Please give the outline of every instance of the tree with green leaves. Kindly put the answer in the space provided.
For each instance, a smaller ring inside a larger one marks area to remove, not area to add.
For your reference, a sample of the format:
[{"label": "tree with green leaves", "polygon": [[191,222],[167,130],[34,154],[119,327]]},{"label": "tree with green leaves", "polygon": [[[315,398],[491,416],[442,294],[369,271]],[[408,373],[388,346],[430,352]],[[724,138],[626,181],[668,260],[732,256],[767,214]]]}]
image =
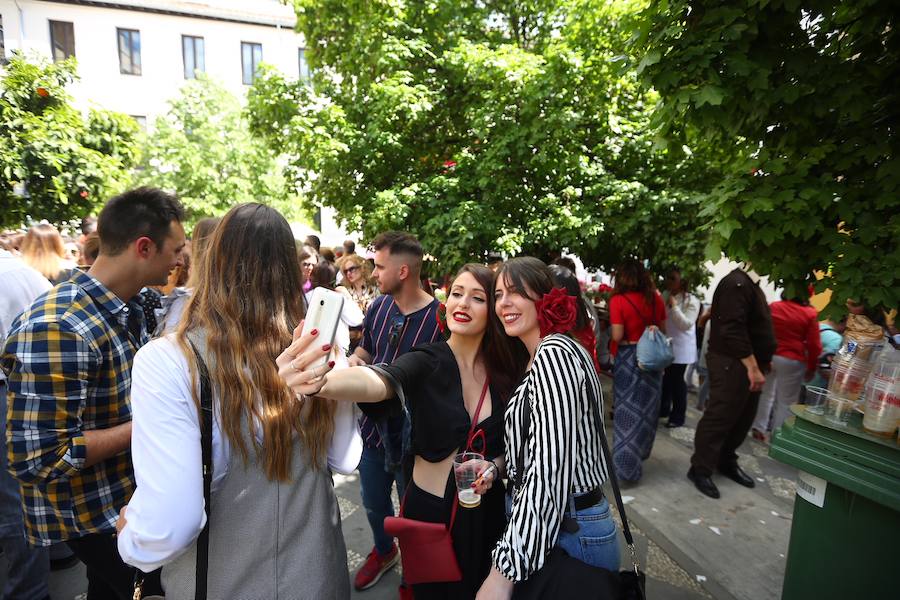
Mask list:
[{"label": "tree with green leaves", "polygon": [[287,173],[318,203],[334,206],[339,216],[369,239],[385,229],[407,229],[417,234],[429,252],[447,269],[492,250],[547,256],[568,247],[590,265],[609,268],[628,256],[652,259],[657,270],[678,262],[688,273],[699,274],[707,234],[695,226],[700,212],[698,185],[707,186],[717,164],[682,145],[668,148],[655,144],[649,125],[654,103],[652,92],[642,91],[633,71],[624,70],[622,57],[631,33],[628,23],[641,5],[583,0],[407,1],[295,0],[299,27],[308,41],[308,58],[315,71],[311,83],[290,80],[272,70],[264,70],[249,93],[247,111],[253,130],[288,157]]},{"label": "tree with green leaves", "polygon": [[235,204],[245,202],[258,202],[274,206],[289,219],[309,220],[308,214],[299,198],[294,185],[285,179],[276,161],[275,153],[249,133],[239,100],[219,84],[202,76],[185,83],[177,97],[170,101],[170,110],[155,120],[152,134],[147,138],[141,169],[136,175],[138,183],[159,187],[177,194],[186,209],[189,223],[202,217],[222,214]]},{"label": "tree with green leaves", "polygon": [[[713,226],[709,257],[719,257],[721,250],[733,259],[751,261],[755,270],[769,275],[791,295],[803,295],[808,282],[833,292],[832,308],[839,311],[850,297],[878,310],[900,305],[900,134],[900,34],[895,3],[888,0],[745,0],[726,2],[715,0],[672,0],[649,4],[636,31],[640,76],[661,95],[657,118],[660,134],[677,144],[686,124],[711,144],[724,149],[723,178],[710,188],[702,219]],[[816,282],[814,271],[826,274]]]},{"label": "tree with green leaves", "polygon": [[52,64],[43,59],[33,59],[14,53],[0,82],[0,218],[0,227],[18,227],[31,219],[45,219],[57,223],[81,218],[90,214],[103,200],[123,189],[130,179],[130,171],[137,159],[139,127],[131,117],[115,112],[93,109],[84,114],[74,107],[66,89],[77,77],[74,59]]}]

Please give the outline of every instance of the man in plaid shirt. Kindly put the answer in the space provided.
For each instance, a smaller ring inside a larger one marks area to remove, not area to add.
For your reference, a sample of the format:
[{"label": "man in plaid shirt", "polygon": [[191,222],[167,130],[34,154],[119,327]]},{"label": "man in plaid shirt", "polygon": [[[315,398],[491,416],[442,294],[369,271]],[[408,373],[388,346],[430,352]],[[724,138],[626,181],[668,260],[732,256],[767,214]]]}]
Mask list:
[{"label": "man in plaid shirt", "polygon": [[64,540],[86,565],[89,582],[88,598],[131,598],[132,572],[119,558],[114,537],[117,512],[127,503],[135,485],[129,449],[131,436],[130,373],[134,354],[148,338],[138,294],[145,285],[165,285],[169,271],[180,263],[185,240],[182,207],[175,197],[153,188],[138,188],[111,199],[101,212],[98,221],[100,255],[87,273],[81,271],[41,296],[13,323],[0,359],[8,377],[8,418],[7,441],[9,471],[20,483],[28,543],[43,547]]}]

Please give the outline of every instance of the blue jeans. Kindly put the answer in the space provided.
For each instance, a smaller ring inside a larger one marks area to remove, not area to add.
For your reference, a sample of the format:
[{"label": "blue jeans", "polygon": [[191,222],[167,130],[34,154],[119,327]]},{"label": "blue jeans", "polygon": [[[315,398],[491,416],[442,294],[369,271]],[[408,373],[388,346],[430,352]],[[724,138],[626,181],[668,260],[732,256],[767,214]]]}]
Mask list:
[{"label": "blue jeans", "polygon": [[384,518],[394,514],[391,491],[395,481],[397,486],[398,496],[402,499],[405,488],[405,483],[399,468],[393,472],[385,471],[385,452],[383,448],[373,448],[364,446],[358,470],[360,475],[361,497],[373,535],[375,548],[380,555],[386,555],[393,547],[393,538],[384,532]]},{"label": "blue jeans", "polygon": [[8,570],[6,584],[0,592],[0,598],[11,600],[26,600],[48,598],[50,593],[48,587],[50,567],[48,547],[33,548],[29,547],[24,534],[23,512],[20,495],[19,484],[7,471],[6,434],[7,388],[4,380],[0,385],[0,440],[5,441],[0,448],[0,547],[8,563]]},{"label": "blue jeans", "polygon": [[557,544],[571,556],[578,559],[587,564],[613,571],[618,571],[620,564],[620,551],[616,526],[611,514],[608,501],[604,498],[600,503],[580,511],[575,511],[575,519],[579,526],[579,530],[574,533],[569,533],[561,529]]}]

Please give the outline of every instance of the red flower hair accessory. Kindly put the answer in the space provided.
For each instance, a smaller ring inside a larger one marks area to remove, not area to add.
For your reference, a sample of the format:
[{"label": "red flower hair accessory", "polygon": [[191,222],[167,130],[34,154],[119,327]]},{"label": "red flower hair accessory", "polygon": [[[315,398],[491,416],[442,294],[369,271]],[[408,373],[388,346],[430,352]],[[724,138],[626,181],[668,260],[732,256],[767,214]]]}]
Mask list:
[{"label": "red flower hair accessory", "polygon": [[541,337],[545,337],[553,333],[567,333],[575,326],[577,315],[577,305],[576,298],[569,295],[563,288],[555,288],[535,302]]}]

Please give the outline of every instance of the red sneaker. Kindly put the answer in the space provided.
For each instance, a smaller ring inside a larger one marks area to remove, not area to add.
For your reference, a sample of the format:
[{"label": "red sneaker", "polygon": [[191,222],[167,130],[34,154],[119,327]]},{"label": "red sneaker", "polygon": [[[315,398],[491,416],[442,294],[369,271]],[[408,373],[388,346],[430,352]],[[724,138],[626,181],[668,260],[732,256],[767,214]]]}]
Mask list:
[{"label": "red sneaker", "polygon": [[379,555],[375,547],[369,554],[366,560],[356,575],[354,581],[354,587],[358,590],[365,590],[375,585],[386,572],[396,565],[399,559],[399,552],[395,543],[389,552],[383,556]]}]

